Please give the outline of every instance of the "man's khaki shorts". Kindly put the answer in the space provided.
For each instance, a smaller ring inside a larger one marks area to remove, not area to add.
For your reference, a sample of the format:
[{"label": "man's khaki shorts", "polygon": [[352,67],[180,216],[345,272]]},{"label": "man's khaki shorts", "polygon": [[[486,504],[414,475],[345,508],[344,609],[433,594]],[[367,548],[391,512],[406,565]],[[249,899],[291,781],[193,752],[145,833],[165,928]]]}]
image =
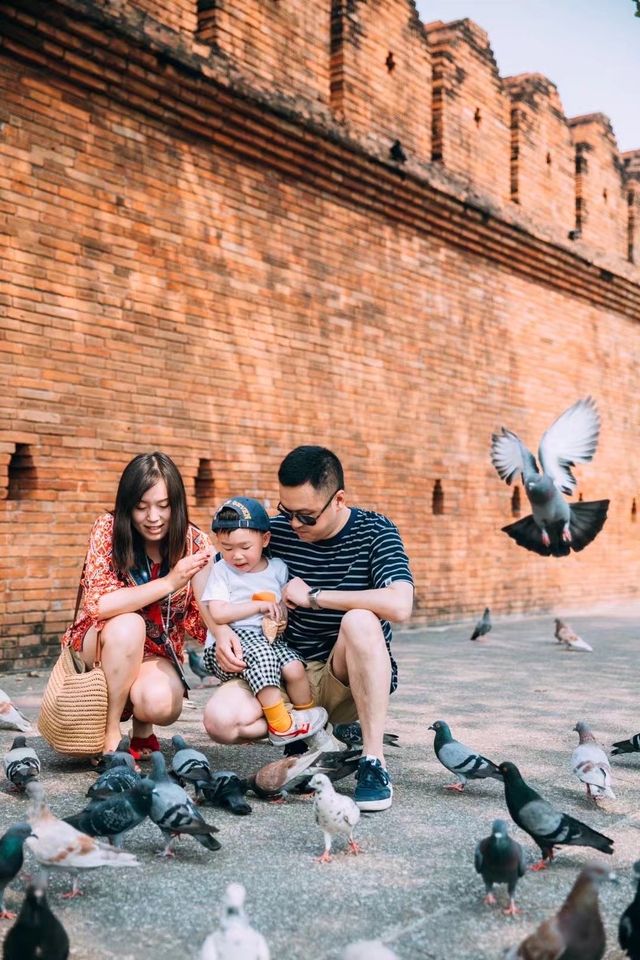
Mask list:
[{"label": "man's khaki shorts", "polygon": [[[350,687],[336,678],[332,671],[332,663],[333,653],[327,661],[308,661],[305,666],[311,689],[316,705],[324,707],[327,711],[330,721],[335,725],[339,723],[349,723],[358,719],[356,707],[353,700]],[[239,685],[251,692],[248,684],[242,677],[224,682]],[[291,704],[286,689],[281,687],[285,704],[290,710]]]}]

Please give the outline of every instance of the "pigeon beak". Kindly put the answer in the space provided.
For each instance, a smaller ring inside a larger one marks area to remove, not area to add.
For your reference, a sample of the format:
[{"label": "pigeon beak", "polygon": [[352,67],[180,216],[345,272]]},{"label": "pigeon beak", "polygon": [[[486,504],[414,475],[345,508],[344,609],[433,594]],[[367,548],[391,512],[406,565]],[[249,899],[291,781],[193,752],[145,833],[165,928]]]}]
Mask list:
[{"label": "pigeon beak", "polygon": [[433,725],[431,725],[427,728],[430,730],[435,730],[435,726]]}]

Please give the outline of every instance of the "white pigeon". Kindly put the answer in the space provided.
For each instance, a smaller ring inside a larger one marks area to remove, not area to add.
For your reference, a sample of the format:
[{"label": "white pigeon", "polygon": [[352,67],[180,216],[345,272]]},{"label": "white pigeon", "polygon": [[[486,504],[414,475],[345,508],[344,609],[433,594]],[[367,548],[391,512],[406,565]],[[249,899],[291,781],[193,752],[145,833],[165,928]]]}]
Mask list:
[{"label": "white pigeon", "polygon": [[578,651],[593,652],[593,648],[576,633],[571,626],[559,619],[555,619],[555,636],[558,642],[565,645],[565,649]]},{"label": "white pigeon", "polygon": [[348,836],[348,848],[346,852],[356,854],[360,852],[360,848],[353,838],[353,831],[360,818],[360,810],[356,804],[350,797],[337,793],[328,777],[324,774],[315,774],[309,781],[309,787],[315,791],[314,804],[314,813],[316,822],[324,832],[325,848],[323,853],[317,860],[322,863],[332,861],[331,849],[334,836]]},{"label": "white pigeon", "polygon": [[246,892],[243,884],[233,883],[227,887],[221,907],[220,928],[208,936],[203,944],[200,955],[200,960],[270,960],[270,951],[264,937],[250,926],[244,907]]},{"label": "white pigeon", "polygon": [[587,723],[580,720],[573,729],[579,734],[579,744],[572,753],[571,764],[573,772],[586,787],[587,796],[597,804],[598,800],[603,797],[615,799],[615,795],[612,789],[612,780],[611,769],[608,758],[604,750],[596,741]]},{"label": "white pigeon", "polygon": [[3,759],[4,772],[16,791],[23,792],[28,782],[37,778],[41,768],[39,759],[34,749],[26,745],[26,738],[21,735],[15,738],[10,749]]},{"label": "white pigeon", "polygon": [[62,869],[74,872],[73,886],[71,891],[63,896],[67,899],[81,895],[76,871],[104,866],[123,867],[140,866],[139,860],[132,854],[112,847],[84,834],[52,814],[44,799],[44,792],[41,783],[33,781],[26,786],[31,802],[27,819],[33,830],[33,834],[28,839],[27,845],[39,863],[48,869]]},{"label": "white pigeon", "polygon": [[0,688],[0,729],[9,730],[14,730],[22,732],[31,732],[32,728],[30,722],[13,704],[8,694]]},{"label": "white pigeon", "polygon": [[343,960],[398,960],[397,955],[380,941],[359,941],[347,946],[343,955]]}]

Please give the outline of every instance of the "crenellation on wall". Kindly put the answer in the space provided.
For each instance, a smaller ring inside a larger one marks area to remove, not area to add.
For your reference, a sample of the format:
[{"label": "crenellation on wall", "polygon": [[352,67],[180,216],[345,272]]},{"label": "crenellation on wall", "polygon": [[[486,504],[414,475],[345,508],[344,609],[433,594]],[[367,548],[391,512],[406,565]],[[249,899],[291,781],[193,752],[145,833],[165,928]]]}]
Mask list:
[{"label": "crenellation on wall", "polygon": [[510,200],[510,107],[486,32],[470,19],[446,23],[439,21],[426,24],[425,29],[432,55],[433,69],[432,109],[433,113],[433,142],[432,159],[444,165],[445,169],[465,179],[480,195],[485,195],[501,205]]},{"label": "crenellation on wall", "polygon": [[575,225],[575,153],[570,131],[556,86],[546,76],[528,73],[503,78],[504,87],[511,100],[511,199],[529,216],[550,228],[557,238],[564,241]]},{"label": "crenellation on wall", "polygon": [[576,194],[576,213],[575,228],[580,239],[591,246],[619,259],[628,259],[628,200],[623,165],[609,118],[600,113],[571,117],[568,122],[575,148]]},{"label": "crenellation on wall", "polygon": [[383,157],[390,158],[390,147],[398,140],[402,151],[398,155],[402,164],[402,156],[424,163],[430,159],[431,145],[431,107],[430,103],[431,63],[428,46],[414,4],[405,0],[333,0],[331,24],[331,106],[336,119],[368,143]]},{"label": "crenellation on wall", "polygon": [[628,258],[630,262],[636,264],[640,264],[640,150],[624,152],[621,156],[624,166],[627,190],[628,220]]}]

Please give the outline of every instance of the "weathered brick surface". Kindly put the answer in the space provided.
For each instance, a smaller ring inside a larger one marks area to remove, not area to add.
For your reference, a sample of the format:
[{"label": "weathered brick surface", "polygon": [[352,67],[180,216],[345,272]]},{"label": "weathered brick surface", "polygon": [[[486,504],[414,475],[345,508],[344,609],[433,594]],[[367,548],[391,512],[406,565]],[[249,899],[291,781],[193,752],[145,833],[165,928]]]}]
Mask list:
[{"label": "weathered brick surface", "polygon": [[[518,204],[472,204],[456,178],[447,180],[447,158],[433,168],[410,157],[407,176],[366,153],[367,138],[392,133],[373,115],[371,133],[342,115],[326,132],[213,79],[214,66],[183,44],[170,60],[165,33],[154,37],[134,19],[129,35],[122,3],[117,26],[82,19],[76,0],[44,5],[27,0],[17,9],[0,2],[0,256],[2,261],[0,375],[6,387],[0,400],[0,666],[35,664],[55,643],[70,617],[89,528],[96,514],[110,507],[121,468],[137,451],[162,448],[175,457],[185,477],[194,519],[207,528],[215,503],[238,491],[277,503],[276,470],[281,457],[297,442],[325,442],[344,458],[351,501],[383,510],[399,523],[417,577],[417,619],[470,615],[488,603],[503,612],[637,595],[638,528],[630,508],[640,497],[640,464],[627,452],[636,446],[640,423],[637,389],[640,296],[623,243],[605,252],[540,238]],[[490,434],[504,422],[535,448],[542,431],[565,406],[591,391],[603,414],[602,440],[595,462],[578,473],[584,498],[612,497],[610,517],[602,534],[583,554],[559,561],[537,558],[515,547],[498,528],[511,520],[511,491],[499,481],[488,461]],[[399,38],[414,14],[411,4],[392,4]],[[498,159],[488,152],[480,194],[489,194]],[[627,206],[615,228],[627,238]],[[504,183],[509,190],[509,151],[504,155]],[[636,185],[630,160],[626,190]],[[370,32],[369,11],[356,4]],[[480,170],[478,157],[469,153],[470,168]],[[540,186],[540,207],[551,202]]]},{"label": "weathered brick surface", "polygon": [[609,119],[601,114],[592,114],[569,119],[569,123],[576,150],[576,226],[580,229],[583,239],[597,248],[611,251],[622,258],[627,256],[628,236],[627,223],[628,203],[623,174],[623,167]]},{"label": "weathered brick surface", "polygon": [[442,162],[447,169],[471,182],[477,191],[502,203],[510,197],[509,169],[510,143],[510,102],[504,91],[486,32],[472,21],[467,19],[445,24],[439,21],[425,25],[432,54],[433,66],[433,159]]},{"label": "weathered brick surface", "polygon": [[569,128],[556,86],[541,74],[523,74],[503,79],[504,86],[511,99],[511,198],[530,215],[553,230],[560,239],[566,238],[569,230],[573,228],[575,217],[575,151]]},{"label": "weathered brick surface", "polygon": [[640,262],[640,150],[625,152],[622,156],[626,178],[628,195],[627,196],[629,218],[628,223],[628,258],[636,264]]}]

